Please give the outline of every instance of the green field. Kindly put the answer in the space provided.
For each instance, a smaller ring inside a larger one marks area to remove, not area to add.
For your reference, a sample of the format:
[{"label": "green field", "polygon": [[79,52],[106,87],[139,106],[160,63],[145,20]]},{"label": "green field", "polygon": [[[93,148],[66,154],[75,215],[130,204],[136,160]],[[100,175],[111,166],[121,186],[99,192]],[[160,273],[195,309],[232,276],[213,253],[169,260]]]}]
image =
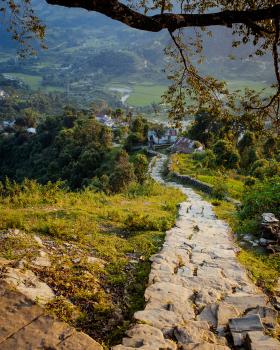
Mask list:
[{"label": "green field", "polygon": [[268,83],[255,81],[249,80],[232,80],[227,82],[230,90],[235,90],[239,89],[241,90],[245,90],[245,88],[253,89],[259,92],[265,89],[264,94],[265,95],[272,93],[272,90]]},{"label": "green field", "polygon": [[179,173],[183,175],[188,175],[193,177],[203,182],[215,186],[217,182],[222,181],[226,184],[228,191],[229,195],[239,201],[242,197],[244,189],[244,178],[240,175],[236,174],[233,170],[229,170],[221,172],[217,169],[209,169],[201,166],[201,163],[193,158],[191,154],[175,154],[171,156],[172,164],[172,170]]},{"label": "green field", "polygon": [[42,76],[36,75],[31,75],[22,73],[18,73],[11,72],[7,73],[4,73],[11,77],[19,80],[28,85],[31,89],[35,91],[40,89],[46,92],[63,92],[66,90],[65,89],[61,87],[51,86],[45,85],[47,86],[42,85]]},{"label": "green field", "polygon": [[128,100],[128,104],[135,106],[143,106],[148,105],[154,102],[156,103],[160,103],[161,101],[161,97],[164,92],[166,89],[166,87],[161,85],[155,85],[139,84],[133,86],[133,91]]}]

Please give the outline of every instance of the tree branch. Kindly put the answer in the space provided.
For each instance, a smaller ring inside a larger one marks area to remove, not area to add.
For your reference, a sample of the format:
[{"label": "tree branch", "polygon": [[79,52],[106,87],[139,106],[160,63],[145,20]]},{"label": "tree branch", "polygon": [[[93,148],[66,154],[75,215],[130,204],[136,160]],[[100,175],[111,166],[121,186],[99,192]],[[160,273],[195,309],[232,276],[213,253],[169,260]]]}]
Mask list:
[{"label": "tree branch", "polygon": [[70,7],[82,8],[91,11],[96,11],[136,29],[153,32],[158,32],[163,29],[167,29],[173,31],[180,28],[189,27],[198,27],[219,25],[224,26],[231,26],[232,24],[241,23],[256,22],[269,19],[274,19],[280,16],[280,4],[267,8],[253,10],[239,11],[232,11],[228,10],[214,13],[204,14],[181,14],[163,13],[151,16],[146,15],[136,11],[116,0],[44,0],[51,5],[57,5],[72,8]]}]

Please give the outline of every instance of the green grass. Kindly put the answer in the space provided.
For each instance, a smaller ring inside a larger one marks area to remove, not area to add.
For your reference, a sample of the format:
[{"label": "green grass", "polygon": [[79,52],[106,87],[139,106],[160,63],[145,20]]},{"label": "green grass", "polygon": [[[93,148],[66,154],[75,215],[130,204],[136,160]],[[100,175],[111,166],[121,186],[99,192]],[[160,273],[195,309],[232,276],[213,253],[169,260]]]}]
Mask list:
[{"label": "green grass", "polygon": [[167,87],[160,85],[137,84],[133,86],[133,90],[129,98],[128,99],[128,104],[135,106],[143,106],[148,105],[154,102],[156,103],[160,103],[161,101],[161,97],[165,91]]},{"label": "green grass", "polygon": [[241,199],[244,190],[244,186],[243,177],[237,174],[233,171],[221,171],[218,169],[212,169],[204,168],[199,161],[193,159],[192,154],[175,154],[171,156],[172,164],[172,170],[181,174],[191,176],[201,181],[211,185],[215,185],[221,178],[223,182],[224,181],[228,189],[229,196],[235,199]]},{"label": "green grass", "polygon": [[[20,229],[20,236],[6,238],[2,235],[0,239],[0,256],[17,261],[24,257],[28,264],[38,253],[38,247],[33,237],[38,234],[44,242],[52,262],[50,269],[28,266],[56,291],[57,298],[48,305],[48,310],[62,319],[79,328],[107,346],[118,343],[131,321],[134,312],[144,307],[144,293],[150,268],[149,257],[158,251],[164,239],[164,232],[174,225],[177,214],[177,205],[185,198],[180,191],[162,186],[151,181],[142,186],[133,184],[125,194],[107,195],[86,190],[79,192],[69,192],[51,184],[43,186],[31,181],[27,181],[21,186],[16,184],[8,186],[4,193],[0,186],[0,209],[1,213],[0,224],[1,233],[13,229]],[[104,264],[88,264],[87,259],[88,255],[103,259]]]},{"label": "green grass", "polygon": [[247,88],[253,89],[259,92],[265,89],[264,94],[264,95],[268,95],[272,93],[273,93],[273,89],[268,85],[270,84],[259,82],[260,81],[244,80],[231,80],[227,82],[230,90],[235,90],[239,89],[240,90],[244,90]]},{"label": "green grass", "polygon": [[32,75],[20,73],[16,73],[10,72],[12,73],[4,73],[14,78],[16,78],[20,80],[29,86],[32,90],[36,90],[40,89],[47,92],[64,92],[65,90],[64,88],[55,86],[51,86],[47,85],[45,86],[41,85],[42,81],[42,77],[39,75]]},{"label": "green grass", "polygon": [[10,72],[11,73],[6,73],[8,74],[12,77],[16,78],[22,81],[29,86],[32,90],[36,90],[40,88],[42,80],[42,77],[37,75],[31,75],[27,74]]}]

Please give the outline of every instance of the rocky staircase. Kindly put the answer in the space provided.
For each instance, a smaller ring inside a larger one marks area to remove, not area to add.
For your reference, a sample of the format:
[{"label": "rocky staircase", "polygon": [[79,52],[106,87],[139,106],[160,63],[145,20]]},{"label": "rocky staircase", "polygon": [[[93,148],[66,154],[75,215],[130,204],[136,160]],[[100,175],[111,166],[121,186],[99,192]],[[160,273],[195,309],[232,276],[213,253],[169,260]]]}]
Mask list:
[{"label": "rocky staircase", "polygon": [[[246,272],[236,259],[238,248],[234,243],[231,237],[229,228],[225,222],[217,219],[213,213],[211,205],[205,201],[191,189],[172,182],[166,184],[179,188],[188,198],[181,205],[176,226],[167,232],[165,242],[161,251],[151,258],[152,264],[148,287],[145,292],[146,306],[144,310],[136,312],[134,316],[138,323],[129,330],[121,345],[114,346],[113,350],[221,350],[238,349],[261,350],[280,350],[280,343],[270,335],[276,331],[278,313],[269,302],[268,298],[249,279]],[[161,178],[161,170],[167,156],[161,156],[156,161],[151,173],[153,178],[162,183],[166,182]]]}]

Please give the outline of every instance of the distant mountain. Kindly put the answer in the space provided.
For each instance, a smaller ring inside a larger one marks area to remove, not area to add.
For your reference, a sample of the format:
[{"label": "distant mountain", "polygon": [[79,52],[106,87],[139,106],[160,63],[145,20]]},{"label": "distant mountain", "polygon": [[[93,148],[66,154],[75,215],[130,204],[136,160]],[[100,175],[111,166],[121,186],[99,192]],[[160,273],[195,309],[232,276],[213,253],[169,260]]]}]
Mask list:
[{"label": "distant mountain", "polygon": [[[108,87],[111,83],[118,83],[124,86],[131,84],[133,90],[137,90],[137,84],[154,84],[164,86],[168,83],[163,72],[165,61],[163,49],[170,40],[167,32],[151,33],[132,29],[103,15],[79,9],[72,9],[48,5],[44,0],[33,0],[33,5],[38,16],[46,25],[46,43],[49,50],[39,50],[37,59],[31,58],[19,62],[13,58],[17,44],[9,39],[9,35],[1,30],[0,55],[1,64],[0,72],[11,73],[22,73],[27,75],[26,82],[33,75],[40,77],[40,88],[52,91],[61,90],[88,102],[97,96],[107,98],[111,102],[120,100]],[[246,59],[253,48],[249,46],[236,49],[231,48],[231,30],[219,27],[213,29],[213,38],[205,37],[205,62],[201,67],[202,73],[211,74],[220,78],[232,81],[242,81],[242,87],[248,81],[255,85],[271,83],[274,78],[269,59],[265,56],[253,62]],[[142,100],[134,99],[141,104],[150,103],[153,99],[148,99],[142,87]],[[193,30],[188,28],[185,35],[193,35]],[[234,54],[238,57],[234,60],[229,59],[228,56]]]}]

